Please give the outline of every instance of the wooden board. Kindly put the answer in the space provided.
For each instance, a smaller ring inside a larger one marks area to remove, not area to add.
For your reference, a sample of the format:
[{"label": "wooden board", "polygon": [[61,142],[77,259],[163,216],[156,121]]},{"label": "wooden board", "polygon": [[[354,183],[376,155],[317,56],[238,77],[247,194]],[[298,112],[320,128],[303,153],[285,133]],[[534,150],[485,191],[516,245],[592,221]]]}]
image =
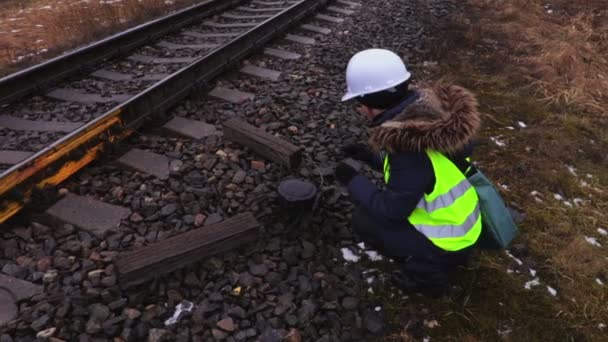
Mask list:
[{"label": "wooden board", "polygon": [[238,119],[232,119],[224,123],[224,138],[228,140],[236,142],[249,148],[255,152],[268,159],[286,166],[293,169],[298,167],[302,158],[302,149],[263,130]]},{"label": "wooden board", "polygon": [[115,264],[121,286],[126,287],[133,286],[152,279],[160,275],[174,271],[207,257],[219,253],[231,250],[247,243],[252,242],[257,238],[259,225],[252,213],[247,212],[233,217],[216,224],[205,226],[195,230],[175,236],[130,252],[126,252],[118,256]]}]

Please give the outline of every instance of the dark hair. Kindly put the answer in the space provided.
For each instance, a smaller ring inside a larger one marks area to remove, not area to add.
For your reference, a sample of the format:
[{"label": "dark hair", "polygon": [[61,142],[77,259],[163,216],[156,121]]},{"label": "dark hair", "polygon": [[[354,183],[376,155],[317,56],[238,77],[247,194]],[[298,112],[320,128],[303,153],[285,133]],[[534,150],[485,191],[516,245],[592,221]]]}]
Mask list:
[{"label": "dark hair", "polygon": [[369,107],[379,109],[388,109],[397,105],[403,101],[407,98],[409,91],[408,91],[410,79],[406,81],[391,88],[377,92],[364,95],[356,97],[356,100],[360,103]]}]

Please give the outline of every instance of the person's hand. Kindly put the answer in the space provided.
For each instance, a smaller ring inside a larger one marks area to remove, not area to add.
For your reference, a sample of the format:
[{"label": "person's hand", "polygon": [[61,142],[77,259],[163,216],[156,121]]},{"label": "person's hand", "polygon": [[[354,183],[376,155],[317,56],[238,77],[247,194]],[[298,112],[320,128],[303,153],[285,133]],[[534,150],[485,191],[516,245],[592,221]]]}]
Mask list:
[{"label": "person's hand", "polygon": [[349,157],[360,161],[369,162],[371,159],[373,154],[371,150],[365,145],[360,143],[351,144],[343,147],[342,151],[345,157]]},{"label": "person's hand", "polygon": [[342,184],[347,186],[358,173],[355,168],[354,168],[346,163],[342,162],[336,167],[335,175],[336,179]]}]

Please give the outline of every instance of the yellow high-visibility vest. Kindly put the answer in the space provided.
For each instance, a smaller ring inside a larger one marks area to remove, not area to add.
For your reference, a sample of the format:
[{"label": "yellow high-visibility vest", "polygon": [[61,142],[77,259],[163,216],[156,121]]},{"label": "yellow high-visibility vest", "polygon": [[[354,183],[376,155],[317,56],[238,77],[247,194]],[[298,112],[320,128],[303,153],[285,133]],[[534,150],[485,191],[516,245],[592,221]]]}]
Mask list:
[{"label": "yellow high-visibility vest", "polygon": [[[457,251],[473,245],[477,240],[481,232],[482,223],[478,197],[474,188],[457,166],[441,153],[431,150],[426,151],[432,164],[436,180],[432,193],[424,195],[408,218],[408,220],[418,231],[424,235],[440,248],[447,251]],[[387,184],[390,179],[390,163],[388,153],[384,158],[384,179]]]}]

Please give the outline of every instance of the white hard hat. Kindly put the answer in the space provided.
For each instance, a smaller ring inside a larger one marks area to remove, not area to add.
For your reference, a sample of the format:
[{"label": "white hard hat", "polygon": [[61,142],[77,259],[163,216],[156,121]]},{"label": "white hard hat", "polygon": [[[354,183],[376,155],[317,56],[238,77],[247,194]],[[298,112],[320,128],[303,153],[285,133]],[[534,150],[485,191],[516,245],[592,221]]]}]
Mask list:
[{"label": "white hard hat", "polygon": [[402,60],[398,55],[391,51],[383,49],[367,49],[359,52],[352,57],[348,64],[346,72],[347,93],[343,96],[342,101],[346,101],[359,96],[373,93],[392,88],[408,80],[411,76]]}]

